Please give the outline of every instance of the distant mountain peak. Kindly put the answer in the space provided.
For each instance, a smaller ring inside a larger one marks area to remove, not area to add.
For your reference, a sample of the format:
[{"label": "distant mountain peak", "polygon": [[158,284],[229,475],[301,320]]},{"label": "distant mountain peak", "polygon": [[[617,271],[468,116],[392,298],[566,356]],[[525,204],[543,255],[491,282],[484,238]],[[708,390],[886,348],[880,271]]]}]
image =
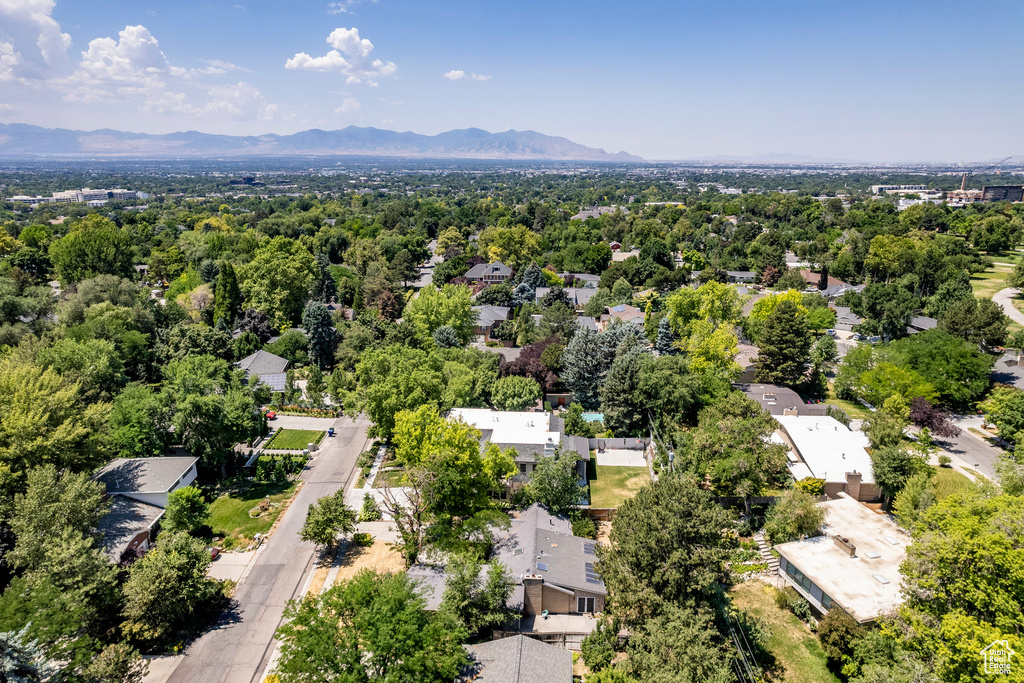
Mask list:
[{"label": "distant mountain peak", "polygon": [[532,131],[509,130],[495,134],[478,128],[453,129],[433,136],[351,125],[339,130],[310,129],[289,135],[268,134],[253,136],[216,135],[192,130],[160,135],[106,129],[91,131],[44,128],[27,124],[0,124],[0,156],[100,156],[104,157],[189,156],[257,156],[312,154],[438,158],[609,161],[640,161],[644,159],[624,152],[612,153],[578,144],[566,138],[546,135]]}]

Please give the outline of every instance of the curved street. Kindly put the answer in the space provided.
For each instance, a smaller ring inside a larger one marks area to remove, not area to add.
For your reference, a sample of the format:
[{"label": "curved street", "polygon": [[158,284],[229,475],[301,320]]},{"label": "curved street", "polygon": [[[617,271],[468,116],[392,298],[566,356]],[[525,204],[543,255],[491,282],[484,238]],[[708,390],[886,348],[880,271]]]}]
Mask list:
[{"label": "curved street", "polygon": [[1013,321],[1024,326],[1024,314],[1014,306],[1012,300],[1021,291],[1014,288],[1006,288],[999,291],[993,295],[992,300],[1000,306],[1008,317]]}]

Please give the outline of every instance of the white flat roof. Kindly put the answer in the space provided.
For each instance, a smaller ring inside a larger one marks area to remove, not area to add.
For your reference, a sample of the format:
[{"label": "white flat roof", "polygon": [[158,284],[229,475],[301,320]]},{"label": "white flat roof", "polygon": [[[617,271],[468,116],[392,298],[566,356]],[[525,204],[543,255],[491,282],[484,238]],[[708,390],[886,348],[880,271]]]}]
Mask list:
[{"label": "white flat roof", "polygon": [[[884,515],[879,514],[841,492],[838,499],[819,503],[827,512],[824,528],[825,535],[773,546],[777,552],[860,622],[866,622],[893,611],[902,603],[900,565],[906,558],[906,549],[912,540]],[[833,535],[845,536],[855,547],[855,555],[851,557],[834,543]]]},{"label": "white flat roof", "polygon": [[816,478],[831,482],[846,482],[846,473],[854,471],[862,473],[862,483],[874,483],[873,470],[870,456],[865,449],[869,446],[868,438],[863,432],[853,431],[833,418],[825,416],[801,416],[779,415],[773,417],[778,421],[797,450],[798,454]]},{"label": "white flat roof", "polygon": [[549,438],[556,445],[560,443],[560,436],[558,432],[549,431],[550,417],[547,413],[529,412],[496,411],[481,408],[453,408],[450,412],[450,418],[459,417],[468,424],[482,430],[492,430],[490,441],[494,443],[545,445]]}]

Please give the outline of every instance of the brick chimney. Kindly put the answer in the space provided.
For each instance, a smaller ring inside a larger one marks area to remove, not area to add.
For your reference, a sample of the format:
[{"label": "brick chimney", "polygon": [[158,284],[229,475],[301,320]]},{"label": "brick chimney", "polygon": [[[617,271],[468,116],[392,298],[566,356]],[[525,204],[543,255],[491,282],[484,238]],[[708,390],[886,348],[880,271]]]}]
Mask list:
[{"label": "brick chimney", "polygon": [[862,477],[862,474],[854,470],[853,472],[846,472],[846,484],[845,491],[849,496],[855,500],[860,500],[860,493]]},{"label": "brick chimney", "polygon": [[534,615],[540,615],[543,611],[543,589],[544,577],[535,575],[530,574],[523,576],[524,596],[524,610],[527,614]]}]

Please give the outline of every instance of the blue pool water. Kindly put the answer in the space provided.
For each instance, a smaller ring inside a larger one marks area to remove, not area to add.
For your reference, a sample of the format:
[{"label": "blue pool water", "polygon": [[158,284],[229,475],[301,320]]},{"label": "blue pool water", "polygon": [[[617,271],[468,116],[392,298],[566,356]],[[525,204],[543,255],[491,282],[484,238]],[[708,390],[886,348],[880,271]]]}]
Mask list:
[{"label": "blue pool water", "polygon": [[603,422],[603,413],[591,412],[586,412],[582,413],[583,420],[584,419],[589,422]]}]

